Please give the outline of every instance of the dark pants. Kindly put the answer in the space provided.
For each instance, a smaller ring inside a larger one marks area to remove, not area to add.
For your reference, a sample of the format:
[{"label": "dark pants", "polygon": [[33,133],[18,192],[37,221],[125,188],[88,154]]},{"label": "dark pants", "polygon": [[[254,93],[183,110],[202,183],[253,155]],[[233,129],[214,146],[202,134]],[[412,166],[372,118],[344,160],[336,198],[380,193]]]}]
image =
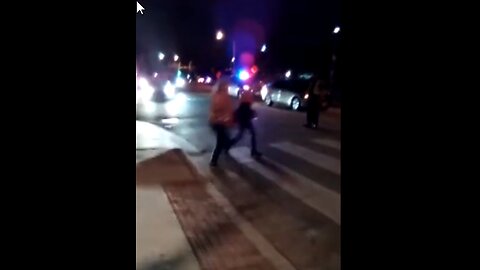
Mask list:
[{"label": "dark pants", "polygon": [[216,134],[216,145],[211,158],[211,163],[216,164],[220,155],[222,151],[228,148],[230,143],[230,137],[229,139],[228,129],[225,125],[221,124],[212,124],[211,126],[214,131]]},{"label": "dark pants", "polygon": [[319,118],[320,108],[317,107],[307,108],[307,124],[311,126],[318,126]]},{"label": "dark pants", "polygon": [[258,153],[257,150],[256,139],[256,135],[254,127],[252,123],[250,122],[251,123],[246,123],[242,125],[239,126],[239,131],[238,133],[231,142],[230,147],[232,146],[241,140],[246,129],[247,130],[248,130],[251,136],[251,150],[252,154]]}]

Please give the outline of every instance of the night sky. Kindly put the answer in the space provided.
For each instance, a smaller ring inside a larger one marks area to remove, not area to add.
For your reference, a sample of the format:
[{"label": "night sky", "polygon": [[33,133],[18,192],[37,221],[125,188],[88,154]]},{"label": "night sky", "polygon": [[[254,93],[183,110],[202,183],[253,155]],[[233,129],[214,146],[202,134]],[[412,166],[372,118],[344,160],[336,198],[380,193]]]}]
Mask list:
[{"label": "night sky", "polygon": [[[164,52],[170,60],[174,53],[178,54],[183,62],[193,61],[194,65],[200,70],[206,70],[218,65],[227,65],[232,55],[232,41],[236,42],[237,57],[243,52],[250,52],[255,54],[256,63],[262,68],[272,71],[278,71],[291,68],[297,70],[310,70],[314,71],[326,69],[331,57],[332,31],[335,25],[339,24],[339,1],[331,0],[320,0],[316,1],[302,0],[289,1],[285,0],[168,0],[138,0],[145,10],[143,15],[137,14],[136,36],[137,56],[142,55],[150,60],[156,60],[156,56],[159,51]],[[215,34],[218,29],[222,29],[226,36],[224,41],[215,40]],[[260,56],[259,49],[263,43],[267,43],[268,49],[266,54]]]}]

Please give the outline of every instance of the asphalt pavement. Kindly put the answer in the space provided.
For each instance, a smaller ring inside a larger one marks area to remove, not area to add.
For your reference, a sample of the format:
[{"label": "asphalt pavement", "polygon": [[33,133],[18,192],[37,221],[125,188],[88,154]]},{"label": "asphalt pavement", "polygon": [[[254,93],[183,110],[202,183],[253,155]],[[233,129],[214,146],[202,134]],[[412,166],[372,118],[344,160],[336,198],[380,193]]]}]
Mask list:
[{"label": "asphalt pavement", "polygon": [[[137,120],[146,121],[158,125],[167,129],[182,137],[203,151],[210,151],[214,148],[215,138],[208,124],[208,115],[210,103],[210,93],[198,93],[180,92],[175,99],[161,103],[152,102],[145,104],[137,105]],[[253,106],[258,113],[258,117],[255,121],[257,133],[259,149],[263,149],[268,144],[286,140],[289,141],[293,140],[308,147],[308,139],[324,138],[340,141],[340,113],[338,109],[335,109],[322,113],[320,117],[320,127],[316,130],[312,130],[302,127],[306,119],[304,112],[295,112],[282,107],[269,107],[260,102],[256,102]],[[249,141],[249,135],[245,134],[244,139],[238,145],[248,145]],[[231,132],[232,137],[236,132],[234,128]],[[236,105],[237,100],[232,98]]]},{"label": "asphalt pavement", "polygon": [[[231,150],[231,156],[221,156],[218,169],[208,168],[208,161],[215,143],[215,137],[208,124],[208,115],[210,103],[210,93],[178,93],[175,99],[161,103],[150,103],[137,106],[137,120],[145,121],[162,127],[190,143],[196,151],[188,153],[197,168],[222,194],[246,221],[297,269],[340,269],[340,188],[341,184],[340,177],[340,110],[331,110],[321,114],[319,129],[313,130],[304,128],[305,113],[291,111],[285,108],[269,107],[260,102],[253,104],[258,116],[254,123],[257,131],[258,148],[264,155],[259,161],[250,157],[249,145],[250,139],[248,133],[244,134],[243,140]],[[232,135],[237,131],[233,128]]]}]

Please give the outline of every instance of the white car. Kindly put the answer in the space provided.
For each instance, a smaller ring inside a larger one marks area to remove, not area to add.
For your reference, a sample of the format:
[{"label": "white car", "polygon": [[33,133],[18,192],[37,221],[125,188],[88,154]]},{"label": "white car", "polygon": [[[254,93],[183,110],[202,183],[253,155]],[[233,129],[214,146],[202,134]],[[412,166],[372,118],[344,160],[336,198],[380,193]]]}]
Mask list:
[{"label": "white car", "polygon": [[239,98],[241,94],[241,90],[239,86],[234,84],[230,84],[228,88],[228,94],[231,96]]}]

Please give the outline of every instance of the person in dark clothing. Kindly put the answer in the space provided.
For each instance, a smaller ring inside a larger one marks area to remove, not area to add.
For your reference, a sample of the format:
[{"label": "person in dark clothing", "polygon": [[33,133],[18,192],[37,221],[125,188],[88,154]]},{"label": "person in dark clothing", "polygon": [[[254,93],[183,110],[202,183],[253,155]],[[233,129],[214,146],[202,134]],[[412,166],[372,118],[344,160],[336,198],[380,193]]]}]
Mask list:
[{"label": "person in dark clothing", "polygon": [[323,95],[322,94],[324,90],[325,86],[323,81],[317,79],[313,81],[308,90],[307,112],[306,117],[307,115],[307,123],[304,125],[309,128],[318,128],[319,116],[321,109],[321,104]]},{"label": "person in dark clothing", "polygon": [[248,130],[251,136],[251,155],[255,157],[260,157],[261,153],[257,151],[256,136],[255,129],[252,121],[256,116],[255,111],[251,107],[253,100],[253,94],[249,91],[247,91],[242,94],[239,107],[235,110],[235,120],[239,127],[238,133],[231,141],[229,148],[234,145],[241,140],[245,131]]}]

